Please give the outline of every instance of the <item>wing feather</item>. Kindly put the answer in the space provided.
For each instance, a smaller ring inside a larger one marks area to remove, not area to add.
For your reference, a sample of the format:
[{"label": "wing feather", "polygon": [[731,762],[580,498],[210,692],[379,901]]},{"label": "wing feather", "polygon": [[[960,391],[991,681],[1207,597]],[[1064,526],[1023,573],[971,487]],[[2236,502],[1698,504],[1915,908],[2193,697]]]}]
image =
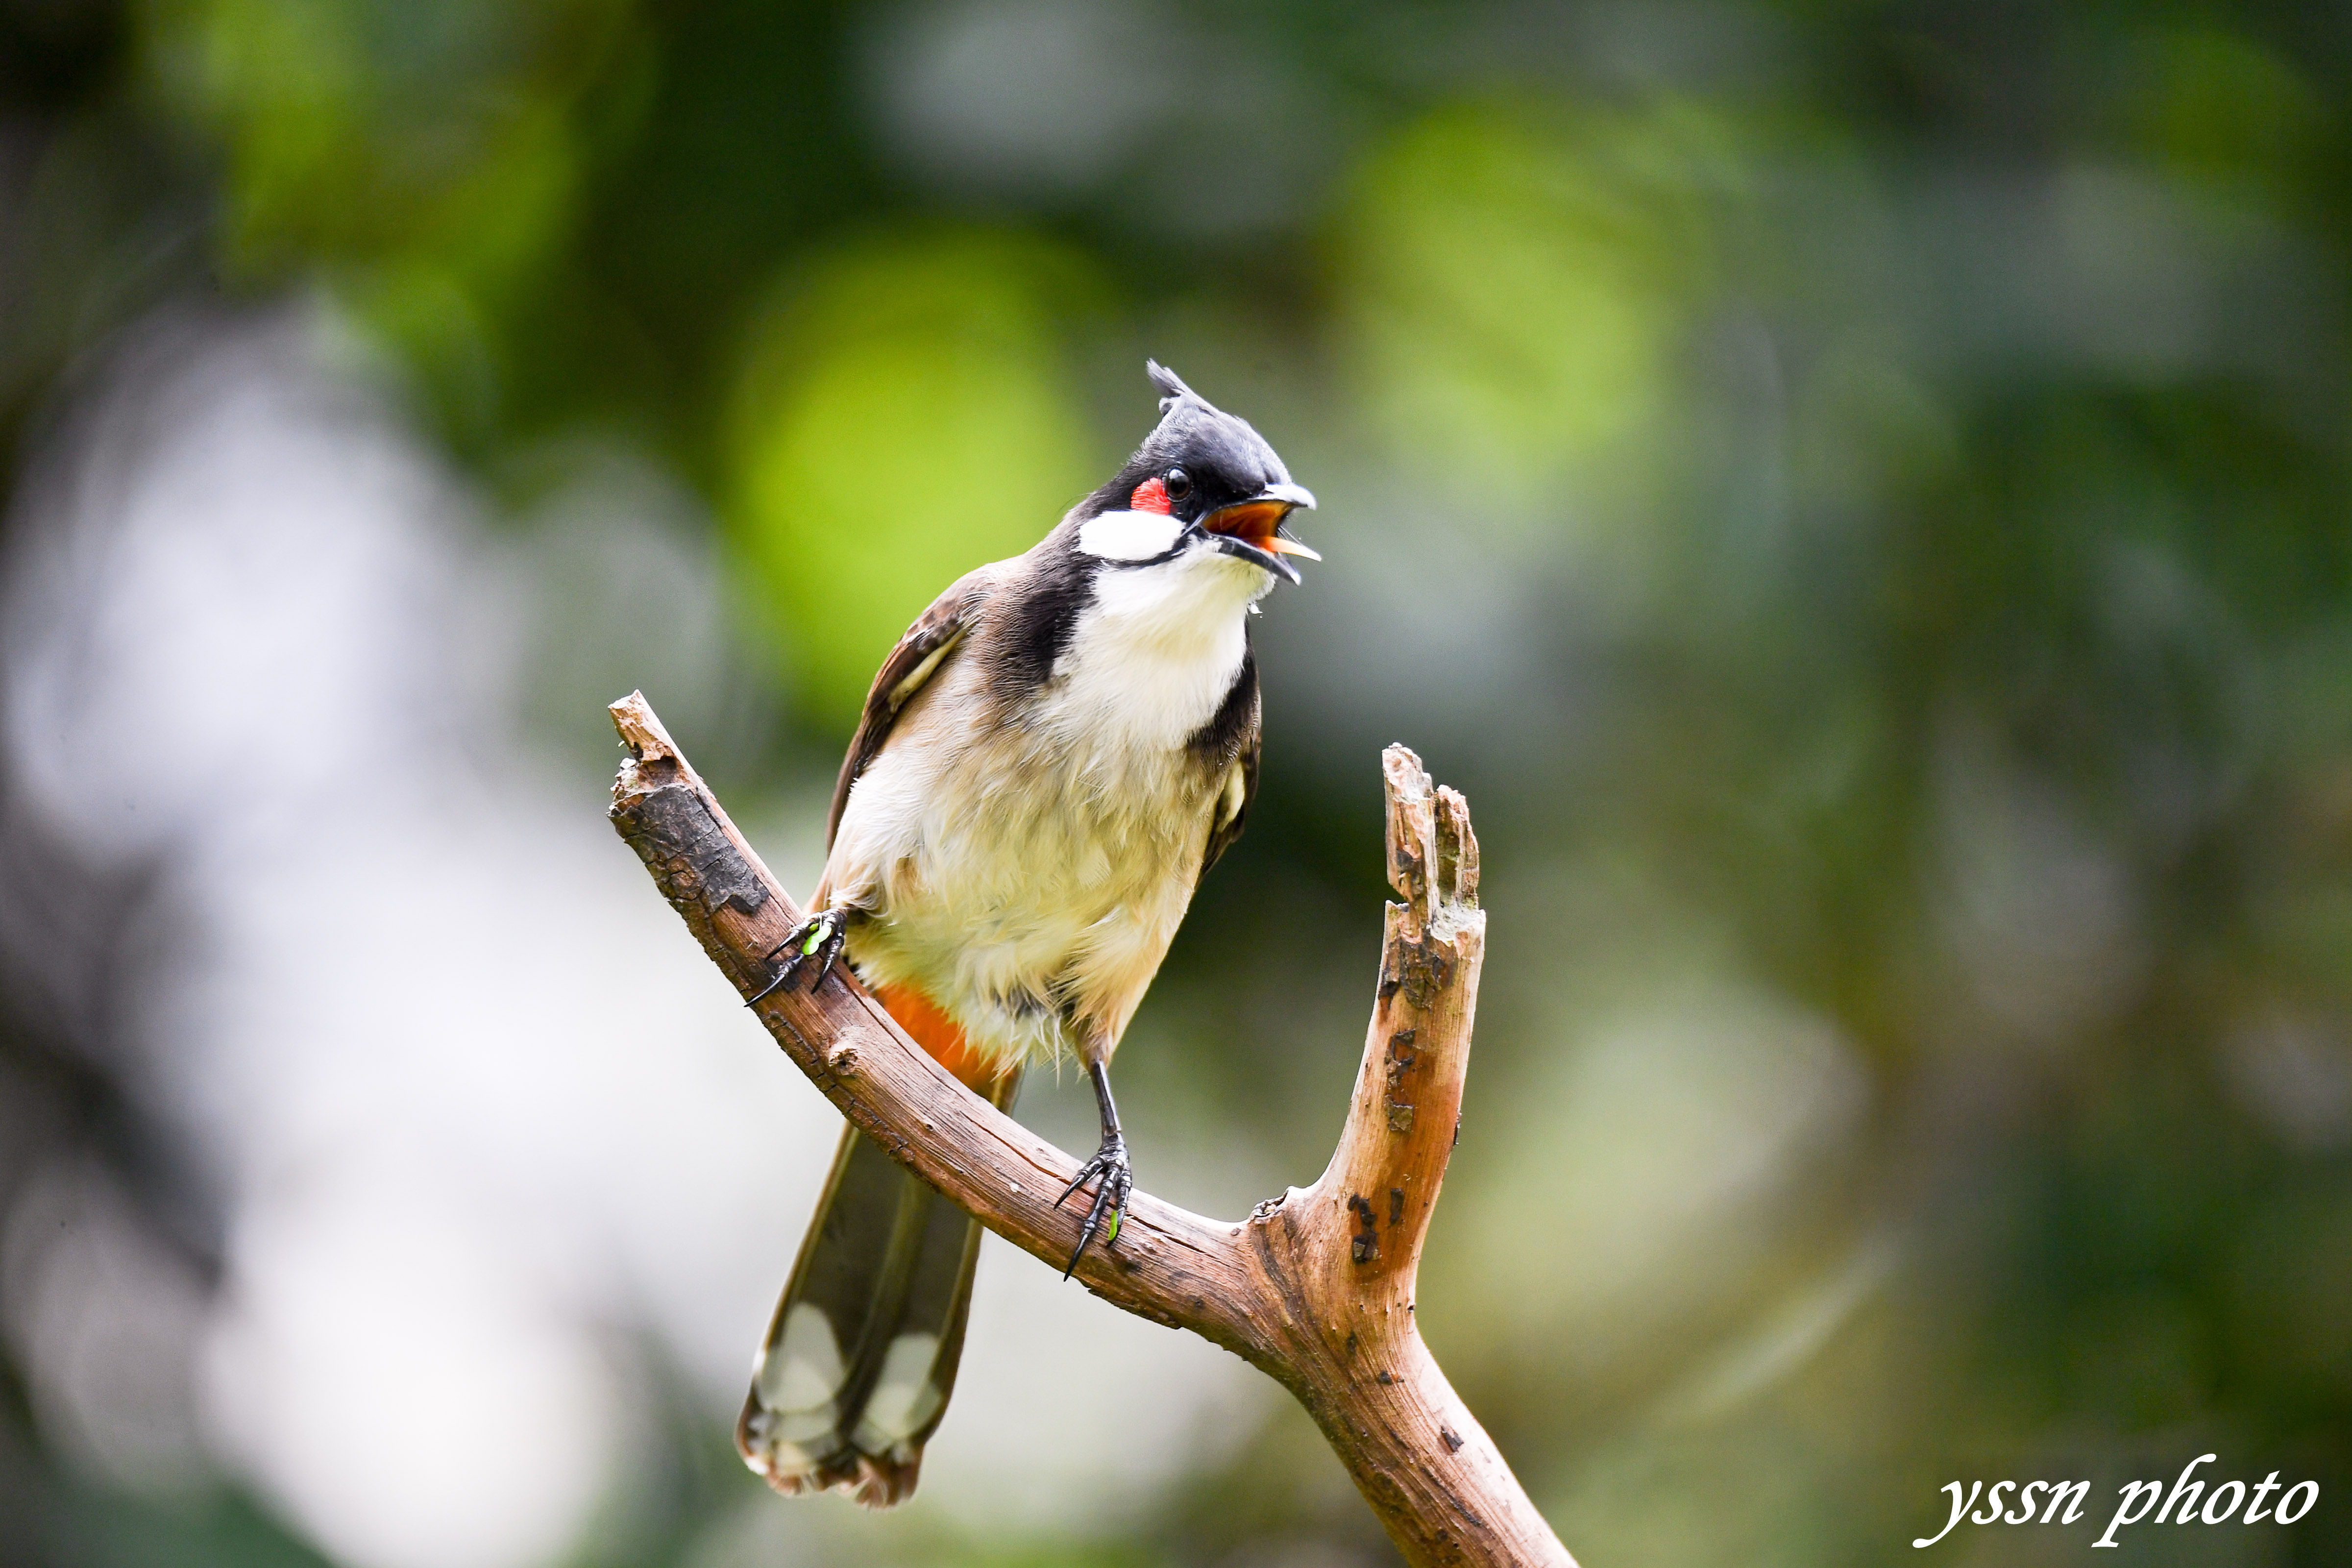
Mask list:
[{"label": "wing feather", "polygon": [[837,831],[852,786],[887,742],[900,711],[958,651],[965,637],[989,568],[981,568],[952,584],[908,628],[877,671],[844,762],[832,799],[826,836],[828,852]]},{"label": "wing feather", "polygon": [[1248,680],[1247,715],[1233,766],[1240,773],[1237,801],[1230,779],[1214,809],[1199,878],[1203,881],[1212,867],[1241,835],[1249,807],[1257,791],[1261,749],[1261,702],[1253,658],[1245,673]]}]

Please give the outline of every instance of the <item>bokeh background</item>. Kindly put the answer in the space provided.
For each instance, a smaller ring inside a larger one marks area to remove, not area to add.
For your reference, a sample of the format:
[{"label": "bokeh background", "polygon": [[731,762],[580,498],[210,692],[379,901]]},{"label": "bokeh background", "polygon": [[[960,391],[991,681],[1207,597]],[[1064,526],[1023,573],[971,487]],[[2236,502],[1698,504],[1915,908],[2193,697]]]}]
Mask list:
[{"label": "bokeh background", "polygon": [[[1156,1194],[1222,1215],[1316,1175],[1336,1133],[1362,1038],[1381,919],[1378,747],[1402,739],[1474,803],[1493,933],[1463,1136],[1422,1276],[1423,1331],[1563,1537],[1591,1568],[1888,1563],[1943,1523],[1949,1480],[2088,1478],[2095,1496],[2215,1450],[2211,1476],[2321,1482],[2299,1525],[2127,1531],[2119,1562],[2271,1566],[2352,1561],[2352,13],[2315,5],[1183,3],[1064,0],[0,0],[0,1564],[65,1568],[744,1568],[837,1563],[1345,1568],[1394,1558],[1303,1415],[1223,1352],[1118,1314],[992,1240],[961,1386],[915,1504],[889,1517],[771,1499],[731,1457],[728,1428],[838,1122],[741,1012],[602,819],[615,751],[602,705],[641,686],[790,883],[813,881],[831,777],[866,679],[900,627],[959,572],[1026,546],[1150,427],[1149,353],[1258,425],[1324,503],[1301,530],[1328,558],[1258,621],[1268,742],[1251,831],[1210,880],[1119,1059],[1139,1173]],[[2077,1561],[2093,1526],[1958,1529],[1934,1551],[1983,1567]],[[1072,1147],[1093,1135],[1084,1085],[1039,1074],[1022,1113]]]}]

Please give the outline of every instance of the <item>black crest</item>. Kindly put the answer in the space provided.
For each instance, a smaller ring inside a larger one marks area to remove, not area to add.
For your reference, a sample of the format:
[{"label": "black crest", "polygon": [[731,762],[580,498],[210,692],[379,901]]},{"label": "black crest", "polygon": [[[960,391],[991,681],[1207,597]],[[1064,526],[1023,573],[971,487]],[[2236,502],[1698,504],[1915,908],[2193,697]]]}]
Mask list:
[{"label": "black crest", "polygon": [[1214,410],[1184,383],[1180,376],[1156,361],[1147,359],[1147,374],[1151,381],[1163,394],[1159,405],[1164,416],[1176,405],[1187,400]]},{"label": "black crest", "polygon": [[1127,505],[1133,489],[1144,480],[1181,466],[1194,484],[1193,496],[1177,508],[1178,516],[1189,518],[1255,494],[1267,484],[1289,482],[1289,474],[1279,457],[1248,422],[1217,408],[1157,360],[1147,361],[1147,374],[1160,394],[1159,424],[1118,474],[1073,510],[1069,518],[1078,521]]}]

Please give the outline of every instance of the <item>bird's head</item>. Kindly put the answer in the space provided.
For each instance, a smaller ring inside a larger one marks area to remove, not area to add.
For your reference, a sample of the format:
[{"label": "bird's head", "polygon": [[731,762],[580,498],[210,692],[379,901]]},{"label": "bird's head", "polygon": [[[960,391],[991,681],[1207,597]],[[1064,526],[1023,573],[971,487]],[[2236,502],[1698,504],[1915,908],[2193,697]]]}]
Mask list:
[{"label": "bird's head", "polygon": [[1291,510],[1316,506],[1312,493],[1293,482],[1280,458],[1247,422],[1214,407],[1157,362],[1148,362],[1149,375],[1162,393],[1160,422],[1120,472],[1076,508],[1076,550],[1120,571],[1196,570],[1214,560],[1236,561],[1265,574],[1256,586],[1262,592],[1277,576],[1297,584],[1301,577],[1288,557],[1320,558],[1283,531]]}]

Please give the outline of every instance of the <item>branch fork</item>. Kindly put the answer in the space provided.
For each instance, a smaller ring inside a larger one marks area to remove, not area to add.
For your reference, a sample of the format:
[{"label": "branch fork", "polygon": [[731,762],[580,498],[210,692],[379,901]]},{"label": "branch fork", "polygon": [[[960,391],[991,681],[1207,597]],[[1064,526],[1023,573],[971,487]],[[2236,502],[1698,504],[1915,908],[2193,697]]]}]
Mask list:
[{"label": "branch fork", "polygon": [[[1313,1185],[1260,1204],[1244,1222],[1215,1222],[1137,1191],[1114,1248],[1088,1250],[1075,1275],[1089,1290],[1124,1310],[1199,1333],[1274,1376],[1307,1408],[1410,1563],[1575,1565],[1423,1344],[1415,1324],[1416,1267],[1457,1130],[1484,942],[1476,843],[1462,795],[1433,784],[1411,751],[1393,745],[1383,753],[1389,879],[1403,901],[1388,905],[1375,1005],[1346,1126],[1328,1166]],[[841,965],[813,993],[788,984],[760,1002],[755,1011],[784,1052],[862,1132],[990,1229],[1058,1268],[1073,1250],[1082,1216],[1053,1204],[1080,1165],[971,1092],[912,1042]],[[640,693],[610,708],[627,755],[614,786],[613,821],[716,964],[747,998],[767,983],[766,959],[803,918],[678,750]]]}]

